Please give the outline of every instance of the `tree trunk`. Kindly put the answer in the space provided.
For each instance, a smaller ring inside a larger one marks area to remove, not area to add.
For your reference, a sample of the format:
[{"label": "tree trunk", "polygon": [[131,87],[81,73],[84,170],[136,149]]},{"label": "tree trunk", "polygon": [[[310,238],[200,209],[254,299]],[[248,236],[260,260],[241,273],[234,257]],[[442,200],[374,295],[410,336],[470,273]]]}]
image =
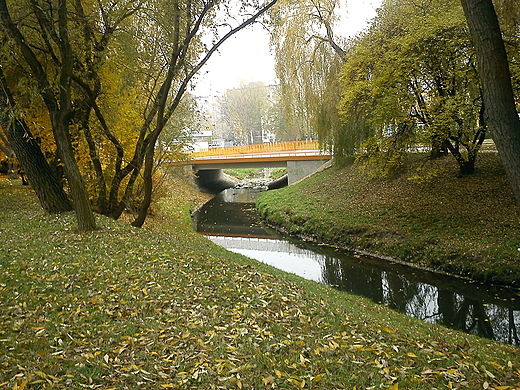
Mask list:
[{"label": "tree trunk", "polygon": [[52,169],[45,158],[38,144],[30,132],[27,125],[23,119],[10,115],[15,109],[14,101],[6,82],[2,69],[0,68],[0,123],[19,162],[39,200],[42,207],[47,213],[60,213],[72,210],[72,205]]},{"label": "tree trunk", "polygon": [[497,17],[493,4],[491,0],[461,0],[475,48],[482,89],[485,111],[485,121],[490,130],[514,192],[518,204],[520,207],[520,119],[516,110],[507,55]]},{"label": "tree trunk", "polygon": [[89,154],[95,174],[96,183],[96,187],[98,195],[97,200],[97,212],[101,214],[105,214],[107,210],[107,186],[103,171],[101,160],[99,156],[97,145],[90,129],[90,125],[89,120],[91,111],[92,111],[88,101],[85,100],[79,104],[81,108],[78,110],[80,130],[82,130],[89,149]]},{"label": "tree trunk", "polygon": [[52,114],[53,129],[56,142],[72,197],[74,201],[74,208],[78,224],[78,230],[83,231],[95,230],[97,229],[88,194],[76,162],[68,128],[68,119],[59,112]]},{"label": "tree trunk", "polygon": [[[67,5],[67,0],[61,0],[58,4],[58,22],[59,40],[61,56],[61,65],[59,81],[59,104],[54,100],[48,105],[52,123],[54,136],[62,162],[74,203],[74,208],[78,224],[78,229],[81,231],[96,230],[97,228],[89,197],[76,161],[69,131],[69,123],[71,115],[71,77],[73,70],[74,59],[69,40]],[[48,95],[46,99],[52,99]]]},{"label": "tree trunk", "polygon": [[150,205],[151,205],[153,188],[153,171],[154,159],[155,145],[157,137],[159,133],[156,130],[153,135],[153,140],[149,143],[146,151],[144,173],[143,171],[144,189],[144,198],[140,206],[137,218],[131,224],[136,227],[142,227],[144,223],[147,216]]}]

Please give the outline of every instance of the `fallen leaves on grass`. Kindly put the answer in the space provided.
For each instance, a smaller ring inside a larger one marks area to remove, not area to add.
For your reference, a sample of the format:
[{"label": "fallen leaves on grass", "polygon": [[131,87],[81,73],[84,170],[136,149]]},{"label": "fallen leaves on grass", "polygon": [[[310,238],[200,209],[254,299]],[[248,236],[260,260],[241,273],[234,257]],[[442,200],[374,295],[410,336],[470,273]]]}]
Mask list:
[{"label": "fallen leaves on grass", "polygon": [[[401,318],[384,308],[375,308],[367,313],[362,299],[339,295],[320,297],[293,283],[247,265],[213,254],[208,243],[201,237],[185,233],[182,242],[172,240],[171,235],[134,229],[106,220],[102,231],[86,234],[74,233],[70,216],[33,218],[16,231],[19,221],[6,215],[2,229],[21,232],[15,235],[3,232],[0,262],[0,350],[5,352],[0,363],[0,389],[187,389],[191,388],[210,389],[322,389],[477,388],[514,389],[520,378],[519,356],[487,355],[477,349],[443,341],[442,337],[432,338],[427,325],[420,326],[415,322],[390,321],[388,317]],[[513,351],[512,347],[502,346],[499,351]],[[333,301],[345,297],[345,304]]]}]

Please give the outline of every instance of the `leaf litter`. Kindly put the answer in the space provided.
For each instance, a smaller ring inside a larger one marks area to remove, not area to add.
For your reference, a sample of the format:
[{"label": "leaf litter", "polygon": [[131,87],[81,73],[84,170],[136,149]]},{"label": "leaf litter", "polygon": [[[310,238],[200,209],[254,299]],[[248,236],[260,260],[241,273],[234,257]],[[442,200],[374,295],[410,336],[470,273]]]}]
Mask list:
[{"label": "leaf litter", "polygon": [[309,287],[312,283],[294,281],[253,262],[215,247],[206,240],[176,225],[177,219],[159,229],[140,230],[106,219],[101,219],[103,230],[86,234],[74,233],[72,215],[44,216],[33,203],[17,199],[15,211],[3,206],[13,196],[11,190],[0,187],[3,211],[0,286],[0,352],[0,389],[302,389],[520,389],[520,360],[517,348],[500,344],[421,323],[355,297],[321,286]]}]

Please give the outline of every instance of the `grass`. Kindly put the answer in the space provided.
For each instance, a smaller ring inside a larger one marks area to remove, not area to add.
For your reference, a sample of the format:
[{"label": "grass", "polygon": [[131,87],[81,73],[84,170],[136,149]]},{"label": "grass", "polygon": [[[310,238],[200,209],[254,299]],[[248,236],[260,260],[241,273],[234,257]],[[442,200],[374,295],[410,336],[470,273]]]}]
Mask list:
[{"label": "grass", "polygon": [[144,229],[133,228],[125,223],[97,217],[101,230],[89,233],[77,233],[73,215],[44,215],[30,189],[8,180],[0,180],[0,304],[0,389],[353,389],[520,389],[520,355],[517,348],[423,323],[357,297],[290,275],[218,247],[192,231],[188,211],[203,199],[178,185],[155,210],[155,215]]},{"label": "grass", "polygon": [[234,169],[225,169],[224,172],[229,175],[234,177],[240,180],[253,177],[258,174],[262,170],[259,168],[238,168]]},{"label": "grass", "polygon": [[[241,180],[248,178],[253,178],[257,176],[262,173],[263,169],[261,168],[237,168],[235,169],[225,169],[224,172],[229,175]],[[288,173],[286,168],[274,168],[271,172],[269,176],[271,180],[276,180]]]},{"label": "grass", "polygon": [[276,180],[287,174],[287,168],[277,168],[273,169],[270,175],[270,177],[272,180]]},{"label": "grass", "polygon": [[264,194],[258,201],[259,211],[265,220],[291,234],[312,237],[318,241],[390,257],[433,270],[440,270],[486,282],[520,287],[520,212],[496,153],[483,153],[477,165],[478,170],[474,175],[460,178],[456,176],[457,168],[454,162],[449,159],[426,163],[423,156],[415,156],[408,170],[399,173],[396,177],[384,179],[371,179],[354,165],[343,168],[330,168],[296,185]]}]

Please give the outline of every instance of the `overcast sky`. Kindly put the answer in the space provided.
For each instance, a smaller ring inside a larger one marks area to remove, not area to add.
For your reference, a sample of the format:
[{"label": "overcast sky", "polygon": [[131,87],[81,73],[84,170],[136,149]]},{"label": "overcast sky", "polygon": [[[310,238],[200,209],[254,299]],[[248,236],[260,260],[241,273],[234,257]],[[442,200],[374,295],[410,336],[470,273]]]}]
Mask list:
[{"label": "overcast sky", "polygon": [[[274,60],[269,50],[269,38],[267,33],[260,24],[253,27],[239,32],[224,43],[218,52],[213,55],[201,71],[203,76],[199,78],[195,91],[196,96],[222,95],[226,90],[239,86],[241,82],[248,82],[259,81],[269,84],[275,83]],[[337,31],[336,35],[347,37],[355,34],[367,26],[367,22],[375,16],[375,10],[382,0],[350,0],[347,7],[343,6],[340,10],[347,18],[342,24],[341,30]]]}]

